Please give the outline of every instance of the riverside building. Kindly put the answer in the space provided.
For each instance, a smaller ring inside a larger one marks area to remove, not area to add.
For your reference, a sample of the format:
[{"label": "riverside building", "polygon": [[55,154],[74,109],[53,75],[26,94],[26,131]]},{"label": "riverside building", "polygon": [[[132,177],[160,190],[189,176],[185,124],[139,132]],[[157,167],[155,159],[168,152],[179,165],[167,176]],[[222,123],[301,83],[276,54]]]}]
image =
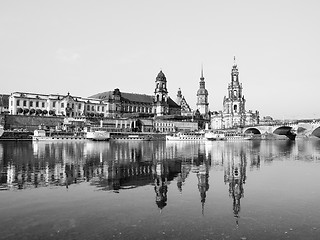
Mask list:
[{"label": "riverside building", "polygon": [[[9,111],[11,115],[32,116],[59,116],[71,118],[82,119],[90,118],[91,119],[103,120],[107,125],[124,130],[134,129],[138,131],[148,130],[147,131],[169,132],[183,130],[191,131],[197,130],[198,126],[196,122],[188,121],[181,116],[181,105],[184,106],[184,112],[190,112],[191,110],[184,99],[178,104],[169,97],[167,87],[167,78],[161,70],[156,77],[154,95],[130,93],[121,92],[118,88],[113,90],[100,93],[87,97],[73,96],[69,93],[65,95],[57,94],[44,94],[21,92],[13,92],[9,97]],[[155,119],[150,122],[145,119]]]}]

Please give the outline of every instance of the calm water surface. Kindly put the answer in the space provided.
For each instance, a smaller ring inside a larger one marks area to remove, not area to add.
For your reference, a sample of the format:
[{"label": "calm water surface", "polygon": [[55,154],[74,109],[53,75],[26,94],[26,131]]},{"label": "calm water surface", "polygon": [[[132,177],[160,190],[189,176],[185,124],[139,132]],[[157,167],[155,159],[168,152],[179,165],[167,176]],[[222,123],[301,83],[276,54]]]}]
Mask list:
[{"label": "calm water surface", "polygon": [[0,239],[320,239],[320,140],[296,140],[295,142],[285,141],[211,142],[198,143],[176,142],[131,142],[127,143],[99,142],[58,143],[50,142],[0,142]]}]

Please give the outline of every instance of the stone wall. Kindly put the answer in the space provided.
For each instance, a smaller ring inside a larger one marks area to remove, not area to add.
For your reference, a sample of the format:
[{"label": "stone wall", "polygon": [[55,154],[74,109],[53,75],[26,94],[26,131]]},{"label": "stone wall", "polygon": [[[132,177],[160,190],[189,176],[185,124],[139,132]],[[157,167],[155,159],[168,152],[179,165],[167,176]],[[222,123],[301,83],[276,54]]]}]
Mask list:
[{"label": "stone wall", "polygon": [[4,124],[4,129],[20,129],[22,128],[27,130],[28,131],[32,131],[36,129],[38,129],[39,125],[42,125],[50,128],[54,128],[59,125],[63,124],[64,117],[56,117],[58,116],[53,117],[49,116],[34,116],[14,115],[2,115],[0,119],[0,121],[2,117]]}]

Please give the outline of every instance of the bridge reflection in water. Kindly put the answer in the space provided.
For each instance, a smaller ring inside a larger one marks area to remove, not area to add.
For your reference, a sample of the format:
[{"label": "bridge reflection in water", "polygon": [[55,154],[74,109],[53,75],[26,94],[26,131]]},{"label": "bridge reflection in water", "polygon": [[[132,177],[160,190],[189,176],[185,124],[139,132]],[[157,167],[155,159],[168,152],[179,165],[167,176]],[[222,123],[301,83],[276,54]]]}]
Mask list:
[{"label": "bridge reflection in water", "polygon": [[87,183],[97,190],[117,193],[144,186],[152,186],[154,190],[154,199],[156,206],[160,211],[168,205],[170,195],[168,191],[169,185],[176,188],[178,192],[183,193],[186,182],[189,178],[196,179],[193,190],[198,196],[198,203],[201,208],[202,215],[205,215],[207,195],[210,191],[214,192],[213,182],[209,180],[211,175],[222,172],[221,180],[225,185],[225,192],[229,194],[230,204],[236,224],[239,224],[241,201],[245,195],[245,186],[247,182],[247,171],[259,171],[261,167],[270,165],[274,160],[299,159],[306,161],[320,161],[319,141],[302,142],[296,141],[258,141],[236,142],[206,142],[200,143],[153,141],[149,142],[129,142],[125,143],[103,142],[81,142],[71,143],[41,142],[0,142],[0,190],[21,190],[39,188],[68,187]]}]

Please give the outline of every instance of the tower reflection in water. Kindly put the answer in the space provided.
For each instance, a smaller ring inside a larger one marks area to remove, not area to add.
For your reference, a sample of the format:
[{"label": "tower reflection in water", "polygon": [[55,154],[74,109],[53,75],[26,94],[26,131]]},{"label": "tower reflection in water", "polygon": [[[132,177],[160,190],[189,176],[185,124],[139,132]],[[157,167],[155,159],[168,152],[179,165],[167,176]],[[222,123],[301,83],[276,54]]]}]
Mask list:
[{"label": "tower reflection in water", "polygon": [[241,207],[240,205],[240,201],[244,196],[244,186],[246,179],[246,168],[247,162],[245,148],[244,150],[243,145],[237,145],[236,143],[231,146],[233,147],[228,148],[230,151],[225,152],[226,158],[226,163],[224,166],[224,182],[229,185],[229,195],[233,201],[233,213],[236,220],[236,224],[238,225],[238,221]]},{"label": "tower reflection in water", "polygon": [[138,187],[151,185],[154,189],[156,206],[161,210],[168,204],[168,194],[169,185],[175,186],[179,192],[183,193],[186,180],[190,174],[195,174],[197,181],[197,189],[203,215],[209,189],[209,175],[216,171],[224,171],[224,183],[228,185],[229,195],[232,200],[233,213],[237,223],[240,216],[240,203],[244,196],[244,187],[247,177],[247,163],[250,171],[260,170],[260,161],[269,164],[275,159],[296,158],[298,155],[309,161],[320,158],[318,144],[299,144],[290,142],[254,142],[240,143],[217,142],[213,143],[159,142],[131,142],[123,143],[105,142],[101,143],[97,142],[62,143],[44,142],[4,142],[0,143],[0,190],[7,190],[26,189],[44,187],[57,187],[61,186],[69,188],[73,185],[87,182],[92,186],[100,190],[117,192]]}]

